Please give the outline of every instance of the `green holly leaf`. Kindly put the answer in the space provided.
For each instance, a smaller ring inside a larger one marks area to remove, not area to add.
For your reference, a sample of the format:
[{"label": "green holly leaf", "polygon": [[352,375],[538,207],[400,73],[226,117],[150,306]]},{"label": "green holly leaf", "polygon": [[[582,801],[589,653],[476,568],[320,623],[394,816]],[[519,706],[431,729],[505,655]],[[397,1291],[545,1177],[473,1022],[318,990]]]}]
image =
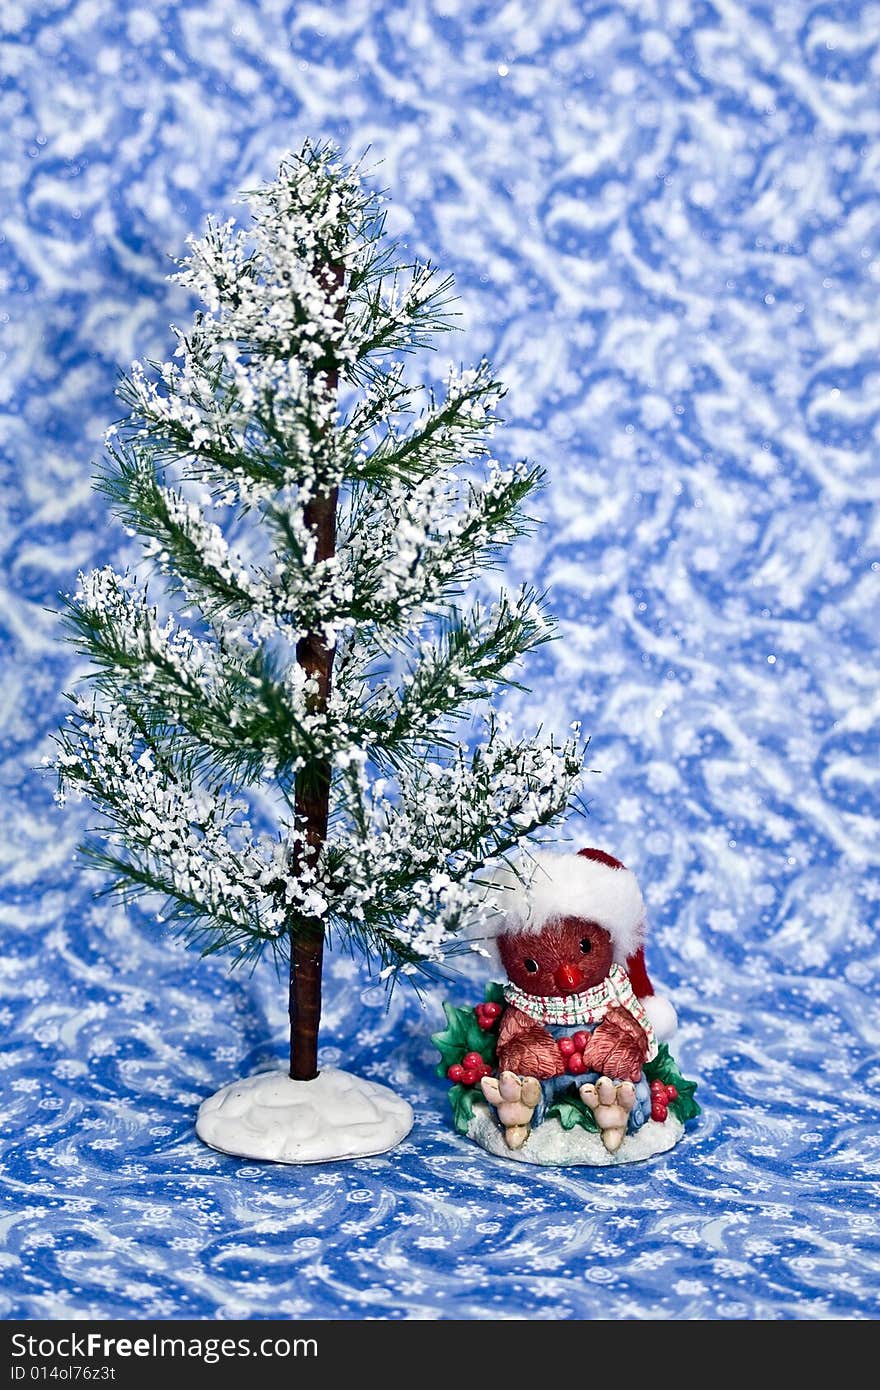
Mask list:
[{"label": "green holly leaf", "polygon": [[697,1087],[696,1082],[686,1080],[682,1075],[666,1044],[660,1043],[656,1059],[644,1065],[644,1074],[649,1083],[654,1080],[659,1080],[665,1084],[674,1086],[678,1093],[677,1098],[669,1103],[669,1108],[683,1124],[701,1114],[701,1108],[693,1097]]},{"label": "green holly leaf", "polygon": [[473,1009],[460,1008],[444,1002],[443,1006],[447,1022],[447,1028],[432,1035],[432,1041],[442,1057],[437,1069],[437,1075],[445,1077],[448,1067],[454,1064],[460,1064],[464,1056],[471,1051],[479,1053],[487,1064],[494,1067],[496,1058],[496,1036],[494,1030],[486,1031],[480,1028]]},{"label": "green holly leaf", "polygon": [[483,1097],[478,1087],[466,1087],[460,1083],[453,1086],[448,1094],[453,1113],[453,1121],[455,1129],[459,1132],[465,1134],[473,1114],[474,1101]]},{"label": "green holly leaf", "polygon": [[592,1113],[582,1101],[575,1091],[572,1095],[559,1096],[547,1110],[546,1118],[557,1118],[563,1129],[570,1130],[577,1126],[581,1127],[590,1132],[598,1132],[598,1126]]},{"label": "green holly leaf", "polygon": [[490,982],[486,987],[484,998],[484,1002],[489,1003],[496,1003],[503,1006],[505,1004],[504,987],[502,984],[495,982]]}]

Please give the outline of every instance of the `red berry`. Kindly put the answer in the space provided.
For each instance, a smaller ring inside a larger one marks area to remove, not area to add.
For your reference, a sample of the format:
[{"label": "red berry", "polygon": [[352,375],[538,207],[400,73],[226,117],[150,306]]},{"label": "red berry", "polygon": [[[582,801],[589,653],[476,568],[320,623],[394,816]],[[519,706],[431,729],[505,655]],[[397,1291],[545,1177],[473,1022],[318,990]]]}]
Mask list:
[{"label": "red berry", "polygon": [[666,1086],[666,1096],[668,1100],[676,1100],[678,1097],[678,1093],[677,1088],[673,1085]]},{"label": "red berry", "polygon": [[563,1037],[558,1040],[557,1046],[562,1055],[567,1058],[572,1056],[576,1050],[575,1043],[571,1037]]},{"label": "red berry", "polygon": [[573,1036],[573,1042],[577,1051],[581,1053],[587,1048],[589,1041],[589,1035],[582,1031],[578,1031]]},{"label": "red berry", "polygon": [[464,1068],[458,1064],[454,1064],[449,1066],[446,1073],[447,1077],[454,1083],[458,1083],[462,1081],[464,1076]]},{"label": "red berry", "polygon": [[662,1106],[652,1107],[652,1118],[661,1123],[666,1121],[668,1112],[666,1105]]},{"label": "red berry", "polygon": [[479,1070],[483,1065],[483,1058],[481,1054],[473,1051],[466,1054],[462,1060],[462,1064],[466,1069],[473,1070]]},{"label": "red berry", "polygon": [[470,1087],[475,1086],[479,1078],[479,1073],[475,1070],[468,1068],[464,1068],[461,1080],[463,1085]]},{"label": "red berry", "polygon": [[582,1054],[576,1051],[568,1060],[568,1072],[574,1075],[578,1075],[584,1073],[587,1069],[583,1060]]},{"label": "red berry", "polygon": [[501,1007],[498,1003],[492,1002],[483,1004],[482,1009],[486,1017],[493,1021],[497,1019],[501,1013]]}]

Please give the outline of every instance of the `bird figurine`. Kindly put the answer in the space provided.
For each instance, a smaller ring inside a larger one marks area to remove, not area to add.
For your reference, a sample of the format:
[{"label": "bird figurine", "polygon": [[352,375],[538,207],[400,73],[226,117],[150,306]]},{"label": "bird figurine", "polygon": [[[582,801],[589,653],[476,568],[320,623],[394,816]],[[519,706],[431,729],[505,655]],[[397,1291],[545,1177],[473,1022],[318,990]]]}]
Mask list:
[{"label": "bird figurine", "polygon": [[[683,1081],[665,1046],[677,1031],[677,1014],[669,1001],[655,993],[646,969],[644,949],[646,906],[635,875],[619,859],[599,848],[586,848],[577,853],[534,852],[514,867],[504,867],[491,882],[492,918],[484,939],[507,976],[497,999],[474,1009],[475,1025],[489,1034],[495,1046],[468,1052],[445,1072],[459,1087],[486,1101],[502,1134],[506,1152],[517,1153],[564,1100],[579,1104],[585,1127],[598,1134],[607,1155],[616,1155],[625,1141],[650,1121],[664,1124],[670,1104],[685,1119],[698,1113],[691,1082]],[[671,1075],[683,1091],[667,1083]],[[437,1035],[438,1044],[452,1034]]]}]

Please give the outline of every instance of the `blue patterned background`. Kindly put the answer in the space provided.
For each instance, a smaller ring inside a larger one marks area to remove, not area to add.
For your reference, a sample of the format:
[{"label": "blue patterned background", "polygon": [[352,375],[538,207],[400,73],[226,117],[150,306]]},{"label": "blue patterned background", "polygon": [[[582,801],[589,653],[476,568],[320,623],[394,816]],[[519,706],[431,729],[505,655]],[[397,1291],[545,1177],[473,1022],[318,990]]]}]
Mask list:
[{"label": "blue patterned background", "polygon": [[[285,0],[7,0],[0,6],[3,132],[2,491],[2,761],[3,1086],[0,1314],[5,1317],[813,1318],[877,1316],[880,1076],[876,965],[878,684],[871,642],[878,607],[877,442],[879,404],[880,4],[679,0],[289,3]],[[192,1134],[194,1107],[207,1092],[285,1052],[284,994],[266,966],[250,980],[184,954],[114,906],[96,902],[71,856],[84,816],[60,812],[35,774],[75,670],[48,607],[82,568],[124,551],[88,483],[120,369],[135,356],[163,356],[186,301],[164,278],[187,233],[309,135],[372,148],[393,198],[392,229],[457,275],[467,327],[454,355],[490,354],[510,386],[504,449],[540,460],[551,472],[539,545],[520,545],[510,571],[548,586],[564,635],[530,670],[529,709],[561,728],[578,716],[593,733],[591,822],[571,835],[615,851],[640,873],[651,906],[653,968],[682,1013],[681,1060],[700,1079],[704,1119],[674,1154],[626,1171],[526,1171],[484,1156],[451,1132],[428,1036],[439,1023],[439,998],[385,997],[354,963],[336,958],[328,981],[323,1057],[394,1085],[418,1112],[411,1139],[386,1158],[297,1170],[237,1162],[204,1149]]]}]

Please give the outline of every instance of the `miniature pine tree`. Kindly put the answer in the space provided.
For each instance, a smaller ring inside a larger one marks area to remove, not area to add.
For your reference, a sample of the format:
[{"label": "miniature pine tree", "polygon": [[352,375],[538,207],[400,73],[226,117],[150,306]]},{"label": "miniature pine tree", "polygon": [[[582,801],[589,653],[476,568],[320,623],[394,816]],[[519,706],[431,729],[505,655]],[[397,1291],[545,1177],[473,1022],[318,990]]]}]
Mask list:
[{"label": "miniature pine tree", "polygon": [[[83,576],[65,611],[68,625],[91,666],[88,695],[79,694],[57,743],[60,792],[88,797],[102,813],[101,827],[82,848],[115,891],[162,897],[161,917],[207,953],[231,950],[238,962],[253,962],[267,949],[289,969],[290,1078],[316,1078],[324,938],[365,951],[387,976],[430,969],[448,953],[474,904],[473,884],[483,869],[563,814],[579,779],[583,752],[576,732],[560,741],[512,737],[485,702],[522,656],[553,635],[535,592],[501,593],[493,606],[462,605],[470,581],[529,525],[522,506],[541,478],[537,467],[499,464],[488,452],[501,387],[486,364],[450,372],[438,393],[413,381],[407,357],[450,326],[451,282],[427,264],[407,264],[385,235],[380,200],[331,148],[305,144],[269,184],[248,195],[250,225],[210,222],[173,277],[203,301],[169,363],[135,363],[119,390],[130,414],[111,430],[98,486],[142,550],[144,563],[122,574],[105,567]],[[462,742],[455,728],[482,709],[482,731]]]}]

